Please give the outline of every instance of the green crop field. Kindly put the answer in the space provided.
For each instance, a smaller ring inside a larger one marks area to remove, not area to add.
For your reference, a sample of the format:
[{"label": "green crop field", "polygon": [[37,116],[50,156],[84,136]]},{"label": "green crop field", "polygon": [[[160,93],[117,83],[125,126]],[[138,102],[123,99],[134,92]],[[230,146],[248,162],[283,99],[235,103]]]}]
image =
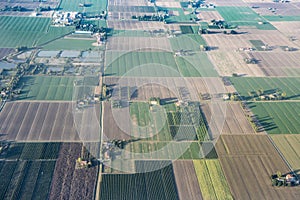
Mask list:
[{"label": "green crop field", "polygon": [[248,105],[252,111],[257,117],[260,123],[269,134],[300,134],[300,125],[299,117],[300,109],[300,102],[259,102],[255,103],[253,102],[248,104]]},{"label": "green crop field", "polygon": [[255,47],[256,50],[260,51],[265,50],[261,47],[266,45],[261,41],[261,40],[249,40],[251,44]]},{"label": "green crop field", "polygon": [[[43,45],[47,43],[62,37],[71,33],[75,30],[75,28],[70,26],[68,27],[58,27],[50,26],[47,32],[47,34],[42,35],[37,42],[37,44],[38,46]],[[72,43],[68,44],[69,45]]]},{"label": "green crop field", "polygon": [[61,143],[11,143],[8,149],[5,150],[5,154],[0,154],[0,159],[16,160],[17,159],[27,160],[42,159],[57,159],[60,148]]},{"label": "green crop field", "polygon": [[256,96],[257,96],[258,90],[259,90],[263,91],[263,95],[267,95],[275,93],[276,91],[285,92],[287,96],[283,98],[285,99],[298,100],[300,99],[300,89],[299,87],[300,83],[300,79],[295,77],[284,78],[254,77],[230,77],[230,80],[236,89],[245,100],[253,99],[251,98],[253,97],[249,96],[249,92]]},{"label": "green crop field", "polygon": [[279,15],[263,16],[263,17],[269,21],[272,21],[270,22],[275,21],[300,21],[300,14],[297,16],[283,16]]},{"label": "green crop field", "polygon": [[49,191],[53,173],[56,161],[0,161],[0,177],[1,181],[0,188],[0,199],[47,199]]},{"label": "green crop field", "polygon": [[[137,169],[142,172],[147,171],[143,173],[129,174],[103,174],[100,189],[100,200],[119,199],[157,199],[164,200],[170,199],[174,200],[179,199],[177,192],[174,174],[172,165],[169,163],[164,164],[161,162],[169,162],[167,161],[136,161],[135,164]],[[149,171],[146,169],[151,169],[152,165],[154,170],[156,166],[166,166],[161,168],[154,171]]]},{"label": "green crop field", "polygon": [[68,39],[62,38],[49,43],[42,48],[45,50],[75,50],[82,51],[87,50],[91,48],[92,49],[97,48],[91,44],[96,42],[96,41],[92,39],[93,40],[79,39]]},{"label": "green crop field", "polygon": [[32,76],[24,76],[20,81],[18,85],[18,88],[22,88],[21,93],[18,97],[19,100],[64,100],[68,101],[72,100],[73,90],[75,77],[64,77]]},{"label": "green crop field", "polygon": [[[62,0],[59,6],[59,9],[63,11],[84,12],[88,14],[86,15],[92,15],[97,14],[99,15],[102,11],[106,11],[107,5],[107,0],[88,0],[90,1],[74,0],[71,1],[67,0]],[[78,6],[80,5],[78,4],[83,3],[87,4],[87,6],[83,7]]]},{"label": "green crop field", "polygon": [[300,175],[300,170],[299,172],[300,166],[300,135],[285,135],[281,134],[279,135],[271,135],[272,140],[274,141],[276,145],[287,160],[288,162],[296,172],[296,173]]},{"label": "green crop field", "polygon": [[4,16],[0,16],[0,47],[6,48],[10,47],[11,48],[15,48],[19,46],[23,46],[32,47],[41,45],[54,40],[70,33],[75,29],[72,27],[50,27],[51,18],[23,17]]},{"label": "green crop field", "polygon": [[[262,30],[276,30],[276,28],[269,23],[262,17],[255,13],[251,8],[247,7],[229,7],[223,6],[225,7],[221,7],[217,6],[216,9],[221,15],[225,20],[233,25],[244,26],[254,26]],[[258,24],[258,22],[265,22],[262,24]]]},{"label": "green crop field", "polygon": [[182,35],[175,37],[169,38],[173,51],[185,50],[188,51],[188,50],[193,51],[200,51],[200,45],[206,45],[206,43],[204,39],[199,35],[191,34],[184,34],[186,35]]},{"label": "green crop field", "polygon": [[113,30],[112,32],[113,36],[126,37],[151,37],[151,36],[150,32],[146,31],[136,30]]},{"label": "green crop field", "polygon": [[111,52],[106,52],[106,65],[108,67],[104,70],[106,75],[115,76],[121,76],[126,75],[124,76],[158,77],[167,77],[178,76],[178,69],[172,52],[125,52],[127,53],[121,52],[113,52],[109,51]]},{"label": "green crop field", "polygon": [[202,194],[203,198],[206,199],[210,199],[229,200],[233,199],[225,177],[222,170],[220,163],[218,160],[213,159],[211,160],[194,160],[194,165],[198,180]]},{"label": "green crop field", "polygon": [[0,46],[3,47],[10,47],[14,48],[18,46],[26,46],[30,47],[35,46],[36,41],[44,34],[46,34],[49,25],[51,20],[50,18],[45,18],[23,17],[17,17],[5,16],[1,16],[0,19]]},{"label": "green crop field", "polygon": [[0,155],[0,176],[1,180],[0,187],[0,199],[47,199],[54,170],[56,162],[59,152],[61,143],[10,143],[8,148],[3,150]]},{"label": "green crop field", "polygon": [[213,65],[208,58],[206,54],[207,53],[199,52],[193,55],[185,56],[180,56],[176,57],[176,61],[180,72],[182,76],[187,77],[217,77],[218,75],[217,71],[215,70]]},{"label": "green crop field", "polygon": [[168,160],[181,159],[200,159],[204,157],[203,151],[202,150],[202,146],[200,146],[198,142],[167,142],[147,141],[137,141],[129,143],[125,146],[125,150],[129,152],[132,152],[130,160],[131,159],[164,159]]}]

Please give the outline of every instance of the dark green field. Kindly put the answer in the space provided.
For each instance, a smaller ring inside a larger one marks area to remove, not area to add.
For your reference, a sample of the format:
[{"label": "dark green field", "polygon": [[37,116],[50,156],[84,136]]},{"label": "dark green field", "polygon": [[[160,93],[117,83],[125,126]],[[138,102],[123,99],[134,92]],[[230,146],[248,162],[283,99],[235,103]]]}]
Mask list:
[{"label": "dark green field", "polygon": [[245,100],[249,100],[252,99],[252,96],[249,96],[249,92],[256,97],[257,97],[258,90],[259,90],[263,91],[263,95],[267,95],[272,94],[278,91],[281,92],[285,92],[287,96],[283,98],[285,99],[290,100],[299,100],[300,98],[300,89],[299,87],[300,83],[300,79],[298,78],[288,78],[282,77],[284,78],[279,78],[271,77],[273,78],[261,77],[231,77],[230,79],[233,85],[240,94]]},{"label": "dark green field", "polygon": [[299,119],[300,107],[300,102],[260,102],[254,103],[254,102],[248,104],[252,111],[257,117],[260,123],[269,134],[300,134],[300,123]]}]

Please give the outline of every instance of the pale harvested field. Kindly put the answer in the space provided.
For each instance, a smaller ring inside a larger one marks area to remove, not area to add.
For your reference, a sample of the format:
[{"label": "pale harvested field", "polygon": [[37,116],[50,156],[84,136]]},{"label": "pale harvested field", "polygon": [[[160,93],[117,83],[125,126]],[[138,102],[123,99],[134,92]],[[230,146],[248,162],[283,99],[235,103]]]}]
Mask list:
[{"label": "pale harvested field", "polygon": [[177,187],[178,193],[180,199],[189,200],[195,200],[195,199],[199,200],[203,199],[202,196],[197,178],[193,163],[193,161],[180,161],[178,160],[173,162],[173,168]]},{"label": "pale harvested field", "polygon": [[[79,141],[82,139],[87,139],[91,137],[94,130],[92,125],[88,129],[84,129],[91,121],[92,113],[90,111],[86,111],[84,115],[74,115],[74,112],[72,103],[62,103],[54,102],[50,103],[44,102],[14,102],[12,103],[7,103],[0,114],[0,125],[1,139],[5,140],[24,141]],[[86,136],[81,129],[90,130],[90,135]],[[79,122],[84,124],[79,124]]]},{"label": "pale harvested field", "polygon": [[289,37],[293,37],[295,40],[293,42],[296,46],[297,44],[298,50],[300,47],[300,23],[299,21],[295,22],[294,21],[292,22],[272,22],[272,25],[276,27],[278,30],[289,38]]},{"label": "pale harvested field", "polygon": [[204,21],[209,23],[212,22],[210,21],[214,19],[217,20],[223,20],[223,18],[219,13],[218,11],[204,11],[200,12],[197,16],[201,21]]},{"label": "pale harvested field", "polygon": [[148,101],[150,97],[159,97],[162,99],[171,99],[176,98],[186,100],[199,101],[199,95],[208,93],[212,96],[216,97],[220,94],[222,94],[232,90],[230,87],[226,88],[220,78],[162,78],[164,79],[154,77],[150,78],[139,78],[135,77],[129,78],[122,78],[121,80],[117,77],[105,77],[104,83],[113,88],[113,99],[121,99],[126,101],[131,100],[137,100]]},{"label": "pale harvested field", "polygon": [[215,1],[210,1],[213,3],[217,6],[232,6],[236,7],[243,6],[247,6],[247,4],[242,0],[219,0]]},{"label": "pale harvested field", "polygon": [[[246,116],[239,102],[228,102],[224,103],[218,103],[220,104],[212,103],[204,103],[200,106],[205,116],[207,122],[211,130],[213,135],[224,134],[231,134],[235,135],[248,134],[256,134]],[[216,120],[212,113],[216,112],[218,109],[218,113],[223,113],[217,117],[223,117],[223,120],[219,120],[221,121]],[[217,123],[224,123],[222,124],[215,124]]]},{"label": "pale harvested field", "polygon": [[289,40],[289,38],[285,35],[281,33],[277,30],[271,30],[265,31],[253,29],[238,29],[237,31],[245,34],[231,35],[226,35],[221,33],[217,34],[205,34],[201,36],[206,40],[206,41],[209,46],[217,47],[221,51],[233,51],[237,50],[242,47],[244,48],[247,47],[254,47],[250,42],[250,40],[260,40],[265,44],[266,44],[273,49],[279,48],[280,46],[284,46],[295,47],[295,44]]},{"label": "pale harvested field", "polygon": [[158,38],[150,37],[110,37],[108,40],[107,46],[106,50],[127,51],[134,51],[138,50],[149,51],[171,51],[171,47],[170,42],[168,38],[162,37],[156,37]]},{"label": "pale harvested field", "polygon": [[[110,103],[108,102],[103,103],[104,107],[103,108],[103,117],[104,115],[103,122],[103,140],[106,141],[115,139],[119,139],[120,140],[124,139],[126,140],[131,139],[131,135],[126,133],[120,129],[114,118],[113,112],[112,111],[112,107]],[[131,124],[130,120],[128,117],[128,129],[132,129],[130,128]]]},{"label": "pale harvested field", "polygon": [[115,5],[130,6],[147,6],[151,4],[147,2],[149,1],[143,0],[129,0],[131,1],[125,0],[109,0],[108,3],[109,1],[109,5]]},{"label": "pale harvested field", "polygon": [[260,69],[258,65],[254,64],[246,64],[244,60],[244,58],[250,57],[249,56],[249,54],[245,52],[230,52],[222,51],[224,52],[219,51],[215,51],[213,52],[208,52],[208,56],[210,60],[214,65],[216,69],[220,76],[232,76],[233,73],[235,73],[246,76],[265,76],[264,72]]},{"label": "pale harvested field", "polygon": [[284,187],[278,188],[271,185],[270,175],[275,173],[279,170],[284,174],[290,172],[288,168],[268,139],[266,135],[239,135],[241,136],[233,135],[231,136],[227,135],[222,135],[218,141],[216,147],[222,167],[234,199],[244,199],[242,200],[251,199],[298,199],[300,194],[299,188],[295,187],[289,187],[291,188]]},{"label": "pale harvested field", "polygon": [[160,7],[175,8],[181,8],[181,6],[180,2],[171,1],[167,2],[169,1],[156,1],[156,5]]},{"label": "pale harvested field", "polygon": [[295,16],[299,15],[300,11],[300,9],[291,3],[273,3],[275,2],[269,3],[271,2],[257,3],[260,1],[255,1],[257,2],[250,3],[250,6],[256,5],[254,6],[259,6],[259,8],[253,9],[255,12],[261,15],[274,15],[275,13],[271,13],[273,12],[267,8],[276,8],[276,15],[289,16]]},{"label": "pale harvested field", "polygon": [[255,59],[259,60],[258,66],[259,66],[266,76],[299,76],[300,70],[299,62],[300,60],[300,52],[298,51],[296,52],[253,52],[251,53]]},{"label": "pale harvested field", "polygon": [[109,29],[110,28],[114,28],[116,30],[153,30],[164,29],[164,24],[160,22],[150,22],[152,23],[147,22],[135,21],[131,20],[127,20],[117,21],[109,20],[107,21]]}]

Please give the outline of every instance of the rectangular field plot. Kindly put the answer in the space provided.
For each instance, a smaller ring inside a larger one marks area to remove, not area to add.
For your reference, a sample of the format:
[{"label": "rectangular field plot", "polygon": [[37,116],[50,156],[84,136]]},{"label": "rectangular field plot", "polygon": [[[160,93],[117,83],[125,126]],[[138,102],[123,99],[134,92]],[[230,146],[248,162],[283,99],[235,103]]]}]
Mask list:
[{"label": "rectangular field plot", "polygon": [[47,199],[49,194],[52,177],[56,161],[0,161],[0,176],[1,180],[0,189],[0,198],[3,199]]},{"label": "rectangular field plot", "polygon": [[182,50],[191,51],[199,51],[200,49],[200,45],[206,45],[206,43],[204,39],[199,35],[187,34],[183,35],[182,35],[175,37],[169,38],[173,51],[178,51]]},{"label": "rectangular field plot", "polygon": [[0,46],[5,48],[10,47],[15,48],[18,46],[25,46],[30,47],[35,46],[36,41],[43,35],[45,34],[50,23],[51,19],[49,18],[45,18],[23,17],[17,17],[1,16],[0,19]]},{"label": "rectangular field plot", "polygon": [[278,77],[286,76],[295,77],[300,76],[299,69],[300,71],[299,65],[298,65],[300,53],[298,52],[264,52],[260,51],[262,52],[255,52],[251,53],[252,57],[253,57],[258,60],[259,60],[258,65],[260,69],[264,72],[265,76],[280,76]]},{"label": "rectangular field plot", "polygon": [[203,198],[204,199],[218,199],[220,200],[225,199],[229,199],[227,200],[233,199],[225,177],[222,170],[221,166],[218,160],[213,159],[211,160],[193,160],[194,167],[195,169]]},{"label": "rectangular field plot", "polygon": [[[243,26],[254,26],[262,30],[275,30],[275,27],[274,27],[270,24],[263,18],[253,11],[251,8],[247,7],[229,7],[226,6],[222,7],[217,7],[216,9],[227,22],[229,22],[234,25]],[[259,22],[264,22],[261,24],[257,23]]]},{"label": "rectangular field plot", "polygon": [[103,174],[102,179],[100,191],[100,199],[106,200],[113,199],[153,199],[170,199],[174,200],[179,199],[177,191],[175,179],[173,169],[171,162],[167,165],[162,163],[166,163],[168,161],[136,161],[136,168],[137,166],[139,171],[144,173],[128,174]]},{"label": "rectangular field plot", "polygon": [[277,98],[275,97],[269,96],[275,93],[279,95],[277,99],[294,100],[300,100],[300,87],[299,89],[300,82],[300,78],[277,78],[271,77],[273,78],[265,77],[231,77],[230,80],[243,99],[248,100],[252,100],[250,99],[256,98],[256,100],[264,100],[259,98],[262,94],[263,96],[273,98],[273,100]]},{"label": "rectangular field plot", "polygon": [[173,56],[173,53],[169,52],[118,52],[106,51],[106,67],[105,72],[106,76],[131,76],[136,77],[134,76],[147,77],[171,77],[178,76],[178,70],[177,65]]},{"label": "rectangular field plot", "polygon": [[234,199],[264,199],[268,198],[283,199],[291,199],[299,197],[299,191],[297,187],[280,187],[282,188],[273,187],[270,178],[271,175],[276,173],[278,170],[285,174],[290,172],[290,170],[279,155],[266,135],[250,135],[236,136],[222,135],[217,142],[216,147],[224,174],[226,178]]},{"label": "rectangular field plot", "polygon": [[[100,116],[99,112],[100,110],[99,105],[95,105],[97,108],[91,107],[80,112],[75,112],[75,105],[68,103],[42,103],[16,102],[14,103],[7,103],[0,114],[0,125],[1,139],[5,140],[22,141],[62,141],[79,141],[79,134],[82,133],[82,137],[85,137],[89,135],[83,134],[84,131],[90,131],[90,137],[95,136],[93,133],[99,129],[99,124],[90,124],[98,120],[95,117]],[[85,124],[89,124],[87,128]]]},{"label": "rectangular field plot", "polygon": [[[221,103],[218,104],[213,102],[211,103],[205,103],[201,105],[201,109],[202,109],[206,120],[211,132],[213,136],[219,134],[238,134],[236,135],[245,134],[255,134],[255,132],[246,116],[239,102]],[[220,114],[215,114],[218,113]]]},{"label": "rectangular field plot", "polygon": [[6,149],[1,152],[0,159],[11,160],[21,159],[22,160],[32,160],[36,159],[41,160],[57,159],[61,144],[62,143],[10,143],[7,149]]},{"label": "rectangular field plot", "polygon": [[89,1],[85,3],[84,2],[85,6],[80,6],[80,2],[81,4],[84,3],[80,0],[76,0],[70,1],[66,0],[62,0],[59,6],[59,10],[61,10],[67,12],[84,12],[91,15],[99,14],[102,11],[106,11],[107,4],[107,0],[89,0]]},{"label": "rectangular field plot", "polygon": [[178,160],[173,162],[173,166],[174,172],[177,188],[179,199],[193,200],[196,199],[201,200],[203,199],[198,182],[196,174],[193,163],[193,161],[180,161]]},{"label": "rectangular field plot", "polygon": [[89,159],[91,155],[82,155],[82,143],[64,143],[61,145],[61,149],[59,153],[59,158],[57,159],[51,183],[51,188],[48,199],[52,200],[63,199],[94,199],[94,191],[96,187],[98,168],[99,163],[96,161],[92,161],[92,167],[85,169],[75,169],[76,160],[80,157],[84,156],[84,159]]},{"label": "rectangular field plot", "polygon": [[107,45],[106,50],[125,51],[131,52],[132,51],[160,51],[164,52],[165,51],[170,52],[171,50],[170,42],[167,38],[159,37],[122,37],[118,36],[120,37],[112,37],[108,38],[108,42]]},{"label": "rectangular field plot", "polygon": [[213,65],[208,58],[206,53],[203,53],[199,52],[192,55],[176,57],[176,63],[177,63],[180,74],[185,77],[216,77],[219,75],[218,74]]},{"label": "rectangular field plot", "polygon": [[248,104],[251,110],[255,115],[261,125],[267,133],[274,134],[300,134],[300,125],[299,117],[300,109],[300,102],[260,102],[254,103],[254,102]]},{"label": "rectangular field plot", "polygon": [[72,99],[75,77],[61,77],[41,76],[24,76],[20,81],[18,85],[19,88],[21,88],[21,92],[19,96],[16,98],[19,100],[58,100],[71,101]]},{"label": "rectangular field plot", "polygon": [[[269,21],[273,22],[274,21],[278,21],[276,22],[281,21],[300,21],[300,14],[297,16],[283,16],[279,15],[281,16],[275,15],[277,16],[272,15],[264,16],[263,17]],[[299,12],[300,12],[300,9],[296,10]]]},{"label": "rectangular field plot", "polygon": [[298,175],[300,175],[300,170],[299,172],[300,166],[300,135],[271,135],[272,140],[274,141],[276,145],[287,160],[288,162]]}]

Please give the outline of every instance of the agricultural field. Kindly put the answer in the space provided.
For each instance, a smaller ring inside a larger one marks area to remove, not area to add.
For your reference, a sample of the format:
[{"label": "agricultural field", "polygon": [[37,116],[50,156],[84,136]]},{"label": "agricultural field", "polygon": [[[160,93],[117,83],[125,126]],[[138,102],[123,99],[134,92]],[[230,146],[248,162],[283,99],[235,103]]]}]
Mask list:
[{"label": "agricultural field", "polygon": [[[0,159],[7,160],[54,160],[58,158],[59,150],[60,152],[61,143],[38,143],[40,142],[32,143],[16,143],[14,142],[9,144],[8,148],[2,151],[0,155]],[[35,152],[34,154],[31,152]]]},{"label": "agricultural field", "polygon": [[0,198],[3,199],[32,199],[30,198],[39,199],[45,199],[48,197],[50,188],[51,180],[53,173],[55,165],[55,161],[0,161],[0,176],[1,180],[0,189]]},{"label": "agricultural field", "polygon": [[[18,46],[26,46],[31,47],[36,45],[36,41],[44,34],[46,33],[51,20],[50,18],[41,18],[21,17],[17,17],[1,16],[0,19],[0,39],[1,47],[7,48],[9,47],[14,48]],[[11,37],[6,37],[9,35]]]},{"label": "agricultural field", "polygon": [[6,104],[0,114],[0,126],[1,138],[2,140],[17,141],[79,141],[79,137],[74,123],[73,108],[72,103],[57,103],[27,102],[11,102]]},{"label": "agricultural field", "polygon": [[43,50],[73,50],[82,51],[96,48],[93,45],[91,45],[97,41],[94,39],[68,39],[63,38],[56,40],[49,43],[44,46],[43,45]]},{"label": "agricultural field", "polygon": [[284,76],[295,77],[300,76],[300,69],[298,63],[299,52],[253,52],[251,56],[258,60],[259,60],[258,65],[260,69],[264,72],[265,76],[275,76],[280,77]]},{"label": "agricultural field", "polygon": [[99,167],[97,162],[93,160],[93,167],[86,169],[75,169],[76,159],[81,155],[82,143],[62,143],[61,147],[54,171],[51,184],[51,188],[48,198],[52,200],[68,198],[69,199],[94,199],[98,169]]},{"label": "agricultural field", "polygon": [[298,135],[285,135],[281,134],[279,135],[271,135],[272,140],[274,141],[276,145],[287,160],[288,162],[298,175],[300,175],[300,156],[299,158],[300,152],[300,136]]},{"label": "agricultural field", "polygon": [[[151,199],[179,199],[177,191],[175,179],[172,165],[170,162],[167,166],[161,162],[168,162],[166,161],[136,161],[135,164],[140,171],[145,173],[127,174],[102,174],[102,179],[100,189],[100,199],[106,200],[111,199]],[[151,168],[159,165],[166,166],[152,172],[146,169],[153,169]]]},{"label": "agricultural field", "polygon": [[88,5],[81,7],[79,5],[80,3],[84,3],[80,0],[74,0],[71,2],[67,0],[63,0],[60,2],[59,9],[60,10],[67,12],[84,12],[88,14],[86,15],[91,15],[100,14],[100,12],[105,11],[106,11],[107,3],[108,3],[107,0],[103,0],[99,1],[95,0],[91,0],[85,3]]},{"label": "agricultural field", "polygon": [[[300,15],[296,16],[282,16],[274,15],[276,16],[272,15],[267,15],[269,16],[262,16],[266,19],[271,22],[276,21],[300,21]],[[297,10],[299,13],[300,9]]]},{"label": "agricultural field", "polygon": [[225,93],[232,92],[236,92],[232,85],[226,86],[225,87],[220,77],[190,77],[186,78],[174,77],[165,77],[163,79],[156,77],[147,78],[135,77],[104,77],[104,83],[109,87],[112,92],[112,99],[116,100],[135,101],[148,101],[152,97],[159,97],[165,103],[171,102],[177,99],[183,99],[189,101],[199,101],[201,94],[208,94],[212,96],[216,96]]},{"label": "agricultural field", "polygon": [[[226,21],[232,24],[232,25],[245,26],[254,26],[261,30],[277,30],[270,23],[266,22],[266,20],[254,12],[251,8],[247,7],[229,7],[227,6],[221,7],[217,6],[216,9],[224,19]],[[263,22],[263,24],[258,24],[258,22]]]},{"label": "agricultural field", "polygon": [[300,109],[299,102],[252,102],[247,104],[251,110],[255,115],[261,125],[267,133],[272,134],[299,134],[300,126],[299,120],[299,115]]},{"label": "agricultural field", "polygon": [[286,93],[285,97],[282,98],[285,100],[300,100],[300,90],[298,86],[300,85],[300,81],[299,78],[275,77],[230,77],[229,80],[230,80],[232,84],[236,89],[244,100],[249,100],[253,99],[253,95],[254,95],[256,99],[258,95],[268,95],[273,94],[279,91],[279,92]]},{"label": "agricultural field", "polygon": [[19,85],[18,87],[21,88],[21,93],[17,98],[17,100],[52,100],[71,101],[73,97],[74,81],[79,79],[78,78],[72,77],[62,77],[42,76],[25,76],[20,80]]},{"label": "agricultural field", "polygon": [[297,187],[286,188],[288,187],[280,188],[276,188],[272,186],[270,176],[280,170],[283,174],[290,173],[289,169],[277,152],[266,135],[244,135],[236,136],[222,135],[217,142],[216,148],[223,171],[234,199],[264,199],[268,198],[275,199],[291,199],[299,197],[299,191]]},{"label": "agricultural field", "polygon": [[203,199],[218,199],[222,200],[225,199],[229,199],[227,200],[233,199],[225,177],[224,175],[219,161],[214,159],[210,159],[212,160],[193,160],[194,167],[196,172]]},{"label": "agricultural field", "polygon": [[192,55],[176,57],[175,59],[178,66],[179,71],[181,75],[181,76],[188,77],[218,77],[218,74],[213,65],[208,58],[206,53],[199,52]]},{"label": "agricultural field", "polygon": [[108,44],[106,48],[106,50],[117,51],[126,51],[130,52],[135,51],[155,51],[170,52],[171,48],[170,43],[168,39],[163,37],[123,37],[119,36],[117,37],[112,37],[108,38]]},{"label": "agricultural field", "polygon": [[193,161],[178,161],[178,160],[173,162],[173,167],[179,198],[180,199],[192,200],[196,199],[200,200],[203,199],[199,184],[197,178],[193,163]]},{"label": "agricultural field", "polygon": [[206,45],[206,43],[204,39],[199,35],[189,34],[185,34],[175,37],[169,38],[173,51],[178,51],[182,50],[189,51],[200,51],[200,45]]},{"label": "agricultural field", "polygon": [[[231,134],[235,135],[246,134],[255,134],[255,132],[250,123],[248,117],[247,119],[246,114],[239,102],[217,103],[213,102],[211,103],[207,102],[209,103],[204,103],[201,105],[201,109],[202,109],[206,120],[209,127],[213,135],[224,134]],[[224,118],[221,120],[216,120],[216,114],[214,113],[222,113],[222,115],[217,116]]]},{"label": "agricultural field", "polygon": [[111,76],[133,76],[154,77],[169,77],[178,76],[178,70],[177,65],[173,56],[173,53],[169,52],[117,52],[107,51],[105,57],[106,55],[106,62],[105,66],[107,66],[105,70],[105,74]]},{"label": "agricultural field", "polygon": [[161,29],[165,30],[165,27],[163,23],[159,22],[151,22],[151,23],[143,21],[127,20],[107,20],[108,27],[117,30],[124,30],[129,31],[127,30],[134,31],[145,31],[143,30],[152,31]]},{"label": "agricultural field", "polygon": [[16,143],[12,142],[14,143],[9,143],[8,147],[1,151],[0,158],[1,158],[0,165],[0,174],[1,180],[0,189],[1,187],[0,198],[3,199],[29,199],[33,198],[38,199],[46,199],[49,194],[51,181],[54,169],[59,152],[61,143]]}]

